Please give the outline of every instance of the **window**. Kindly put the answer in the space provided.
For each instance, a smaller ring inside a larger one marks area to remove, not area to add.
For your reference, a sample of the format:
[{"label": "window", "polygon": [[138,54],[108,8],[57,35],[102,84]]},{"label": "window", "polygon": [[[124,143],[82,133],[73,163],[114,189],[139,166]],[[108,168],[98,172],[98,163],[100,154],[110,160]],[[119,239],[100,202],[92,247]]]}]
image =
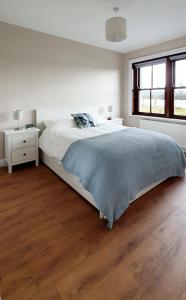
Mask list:
[{"label": "window", "polygon": [[185,116],[186,116],[186,59],[182,59],[182,60],[175,61],[175,65],[174,70],[175,68],[174,75],[175,73],[174,80],[174,115]]},{"label": "window", "polygon": [[149,61],[137,63],[133,64],[133,114],[142,115],[165,117],[170,118],[181,118],[186,119],[186,53],[182,53],[182,54],[166,57],[156,59]]}]

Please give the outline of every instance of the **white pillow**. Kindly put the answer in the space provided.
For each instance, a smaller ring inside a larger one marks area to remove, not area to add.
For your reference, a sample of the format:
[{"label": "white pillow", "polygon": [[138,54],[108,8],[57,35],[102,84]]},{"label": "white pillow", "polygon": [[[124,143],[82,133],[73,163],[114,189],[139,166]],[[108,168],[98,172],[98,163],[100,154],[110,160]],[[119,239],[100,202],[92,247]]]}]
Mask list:
[{"label": "white pillow", "polygon": [[62,119],[58,121],[51,120],[47,120],[43,121],[44,124],[46,128],[50,128],[48,129],[55,128],[60,128],[58,127],[65,129],[74,128],[72,127],[77,127],[76,123],[75,123],[74,119]]},{"label": "white pillow", "polygon": [[102,116],[97,114],[93,114],[92,116],[94,120],[98,126],[107,122],[106,117],[105,120],[103,116],[102,118]]},{"label": "white pillow", "polygon": [[43,123],[46,128],[52,128],[52,126],[57,122],[50,120],[44,120]]}]

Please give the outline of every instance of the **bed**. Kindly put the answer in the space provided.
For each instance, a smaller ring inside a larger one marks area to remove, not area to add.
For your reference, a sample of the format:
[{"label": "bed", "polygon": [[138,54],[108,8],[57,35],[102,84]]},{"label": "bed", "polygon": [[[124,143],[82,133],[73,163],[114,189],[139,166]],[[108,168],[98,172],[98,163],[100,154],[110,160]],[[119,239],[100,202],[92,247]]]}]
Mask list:
[{"label": "bed", "polygon": [[[127,205],[123,206],[115,211],[113,209],[111,214],[107,212],[108,208],[105,208],[105,200],[104,203],[104,207],[99,203],[97,195],[91,190],[90,185],[82,179],[80,174],[74,169],[67,169],[70,164],[67,160],[70,159],[71,162],[74,158],[73,166],[78,160],[79,162],[78,171],[85,162],[80,160],[80,155],[75,158],[78,150],[73,147],[80,147],[83,152],[84,146],[88,144],[89,150],[91,150],[90,142],[94,144],[102,142],[103,139],[107,139],[103,142],[106,143],[108,139],[114,137],[119,147],[119,140],[121,140],[123,136],[127,136],[132,134],[136,134],[134,129],[131,130],[127,127],[112,124],[107,121],[100,123],[98,127],[86,129],[79,129],[72,126],[71,128],[64,128],[64,122],[62,129],[60,126],[51,129],[49,125],[45,130],[43,124],[45,120],[52,120],[56,122],[57,120],[70,118],[70,114],[79,111],[85,111],[93,115],[100,116],[103,121],[101,108],[66,108],[66,111],[52,110],[39,110],[36,115],[37,121],[37,125],[42,131],[39,144],[40,144],[41,154],[42,161],[68,184],[80,194],[99,211],[100,218],[105,217],[108,221],[107,226],[112,229],[113,222],[121,216],[128,206],[128,204],[139,198],[139,197],[159,184],[170,176],[184,176],[183,171],[185,164],[182,151],[178,146],[174,146],[180,157],[180,170],[168,174],[159,178],[156,176],[152,184],[147,184],[141,185],[142,188],[135,189],[137,192],[132,193],[128,199]],[[97,149],[96,147],[92,152],[95,153]],[[142,136],[147,133],[141,132]],[[175,142],[171,139],[170,144]],[[86,156],[87,151],[82,155]],[[89,158],[87,155],[86,162]],[[93,160],[91,156],[90,160]]]}]

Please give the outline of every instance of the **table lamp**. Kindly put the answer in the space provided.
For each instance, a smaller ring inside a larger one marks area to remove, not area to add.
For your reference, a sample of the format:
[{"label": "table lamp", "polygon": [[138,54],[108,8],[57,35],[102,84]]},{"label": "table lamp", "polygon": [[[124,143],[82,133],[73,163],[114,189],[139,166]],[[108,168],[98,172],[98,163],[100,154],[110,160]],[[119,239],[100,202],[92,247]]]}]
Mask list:
[{"label": "table lamp", "polygon": [[112,119],[112,115],[111,115],[113,111],[113,106],[112,105],[108,105],[108,111],[109,115],[107,119],[110,120]]},{"label": "table lamp", "polygon": [[18,128],[14,129],[16,130],[20,130],[21,129],[20,126],[20,120],[24,119],[23,118],[23,111],[21,110],[18,110],[14,111],[14,120],[17,120],[18,122]]}]

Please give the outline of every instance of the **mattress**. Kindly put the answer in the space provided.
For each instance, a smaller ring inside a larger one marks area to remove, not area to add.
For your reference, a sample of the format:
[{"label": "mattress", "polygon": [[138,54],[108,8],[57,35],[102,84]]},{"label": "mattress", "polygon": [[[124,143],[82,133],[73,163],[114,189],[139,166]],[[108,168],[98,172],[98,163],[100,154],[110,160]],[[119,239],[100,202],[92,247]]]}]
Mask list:
[{"label": "mattress", "polygon": [[120,125],[110,124],[108,124],[108,122],[104,122],[106,123],[101,124],[97,127],[93,127],[80,129],[76,127],[63,129],[62,127],[46,128],[43,132],[39,140],[39,146],[46,155],[59,161],[61,161],[64,155],[72,143],[80,139],[84,139],[93,137],[105,134],[122,130],[129,127],[125,127]]}]

